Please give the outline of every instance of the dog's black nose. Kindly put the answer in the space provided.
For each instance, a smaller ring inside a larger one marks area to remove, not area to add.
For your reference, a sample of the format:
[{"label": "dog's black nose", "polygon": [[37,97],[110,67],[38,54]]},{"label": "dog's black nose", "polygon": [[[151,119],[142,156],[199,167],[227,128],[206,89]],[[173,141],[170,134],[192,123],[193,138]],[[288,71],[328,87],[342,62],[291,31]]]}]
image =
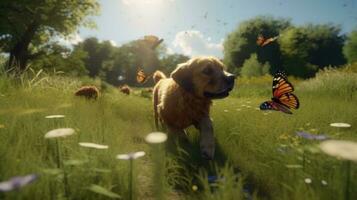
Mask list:
[{"label": "dog's black nose", "polygon": [[232,74],[228,75],[226,79],[229,84],[234,84],[234,83],[236,76]]}]

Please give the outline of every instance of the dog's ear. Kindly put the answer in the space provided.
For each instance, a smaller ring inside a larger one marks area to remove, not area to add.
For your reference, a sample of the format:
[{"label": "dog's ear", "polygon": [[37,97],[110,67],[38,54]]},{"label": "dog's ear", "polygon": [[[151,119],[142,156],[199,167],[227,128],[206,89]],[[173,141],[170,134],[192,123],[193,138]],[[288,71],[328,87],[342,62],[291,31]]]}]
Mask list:
[{"label": "dog's ear", "polygon": [[193,92],[194,90],[194,88],[192,80],[192,73],[189,67],[189,64],[187,63],[181,63],[183,64],[179,64],[176,68],[171,74],[170,76],[174,79],[176,83],[182,87],[187,91],[189,92]]}]

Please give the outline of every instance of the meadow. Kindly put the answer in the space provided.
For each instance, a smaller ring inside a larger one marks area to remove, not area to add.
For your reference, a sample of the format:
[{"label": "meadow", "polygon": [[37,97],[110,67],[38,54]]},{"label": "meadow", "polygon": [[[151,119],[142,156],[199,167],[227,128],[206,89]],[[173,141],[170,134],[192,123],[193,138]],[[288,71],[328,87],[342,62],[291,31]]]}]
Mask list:
[{"label": "meadow", "polygon": [[[295,93],[300,99],[301,107],[291,115],[273,111],[265,112],[258,110],[260,103],[271,98],[271,75],[255,78],[243,78],[239,77],[234,90],[228,98],[214,101],[212,109],[212,116],[217,144],[216,160],[208,162],[201,160],[199,155],[198,132],[192,128],[188,130],[190,144],[178,146],[174,152],[166,152],[165,145],[161,144],[158,149],[144,140],[145,136],[151,132],[155,131],[150,94],[142,93],[139,87],[130,95],[121,94],[116,88],[109,86],[102,87],[102,94],[98,100],[90,101],[73,96],[76,89],[85,84],[103,85],[98,80],[71,78],[56,74],[50,74],[29,71],[17,79],[4,75],[0,75],[0,181],[7,180],[11,177],[33,173],[39,174],[39,178],[31,184],[15,191],[0,193],[0,199],[107,199],[111,198],[130,199],[129,181],[130,161],[116,159],[116,155],[145,150],[146,155],[133,161],[133,199],[215,199],[219,200],[242,199],[345,199],[347,190],[350,199],[357,199],[357,165],[326,155],[317,148],[320,141],[313,141],[297,136],[295,132],[303,130],[312,134],[324,134],[334,139],[357,141],[357,74],[354,66],[338,70],[331,69],[319,72],[316,77],[308,80],[288,79],[295,85]],[[44,135],[50,130],[65,127],[73,128],[76,133],[65,138],[53,139],[45,139]],[[109,145],[108,149],[99,150],[81,147],[78,142],[89,142]],[[343,122],[351,124],[351,128],[336,128],[329,125],[335,122]],[[208,184],[208,176],[215,174],[220,178],[214,184]],[[158,168],[157,150],[162,152],[160,161],[164,163],[164,168]],[[46,115],[65,115],[65,118],[45,119]]]}]

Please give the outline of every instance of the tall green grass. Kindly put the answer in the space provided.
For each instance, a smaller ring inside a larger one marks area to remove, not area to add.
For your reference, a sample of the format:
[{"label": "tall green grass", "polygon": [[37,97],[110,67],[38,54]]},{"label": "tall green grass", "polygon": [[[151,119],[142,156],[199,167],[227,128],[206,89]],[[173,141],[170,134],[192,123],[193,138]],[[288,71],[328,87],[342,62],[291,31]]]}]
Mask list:
[{"label": "tall green grass", "polygon": [[[164,199],[244,199],[251,195],[257,199],[342,199],[345,185],[343,162],[325,155],[316,148],[319,142],[306,140],[295,136],[295,131],[304,130],[313,133],[324,133],[333,138],[357,141],[356,92],[357,79],[356,74],[343,71],[328,70],[319,73],[315,79],[303,81],[290,78],[296,89],[295,93],[301,101],[301,108],[292,115],[276,112],[263,112],[257,109],[262,102],[271,98],[271,76],[250,79],[239,78],[232,95],[226,99],[214,101],[212,116],[217,144],[217,152],[216,161],[211,162],[201,161],[199,154],[198,132],[194,128],[189,128],[189,142],[178,146],[176,152],[169,152],[165,158],[165,170],[163,194]],[[129,195],[128,180],[129,162],[115,159],[115,155],[142,150],[148,154],[134,162],[134,199],[154,199],[153,158],[149,145],[144,142],[145,135],[155,130],[153,123],[151,98],[142,97],[139,89],[135,89],[134,94],[127,96],[109,86],[105,86],[105,91],[97,101],[89,101],[73,96],[74,91],[83,84],[105,85],[97,80],[70,78],[60,75],[29,72],[26,77],[16,78],[0,75],[0,124],[5,125],[0,130],[0,182],[13,176],[34,173],[40,174],[39,180],[20,190],[7,193],[0,193],[0,199],[64,199],[63,183],[64,173],[56,169],[54,141],[44,139],[44,134],[50,130],[62,127],[70,127],[76,130],[75,135],[60,139],[63,164],[65,168],[70,192],[68,199],[108,199],[108,197],[90,191],[91,184],[99,185],[119,195],[124,199],[128,199]],[[357,167],[354,162],[351,167],[351,199],[357,199]],[[91,142],[109,145],[109,150],[92,150],[78,146],[78,142]],[[328,126],[333,122],[346,122],[353,126],[348,129],[338,129]],[[215,175],[223,178],[214,185],[207,184],[207,175]],[[61,113],[67,117],[61,119],[45,119],[44,116]],[[310,178],[312,183],[308,184],[304,182],[304,178]],[[322,180],[326,181],[328,185],[321,185]]]}]

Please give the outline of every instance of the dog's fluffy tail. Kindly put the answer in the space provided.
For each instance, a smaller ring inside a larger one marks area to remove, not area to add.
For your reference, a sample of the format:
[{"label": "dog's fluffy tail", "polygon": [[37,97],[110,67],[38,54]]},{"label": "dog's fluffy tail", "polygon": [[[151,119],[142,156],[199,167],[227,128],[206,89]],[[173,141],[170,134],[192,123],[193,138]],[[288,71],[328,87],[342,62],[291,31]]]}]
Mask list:
[{"label": "dog's fluffy tail", "polygon": [[153,79],[155,84],[161,80],[162,79],[166,78],[166,75],[162,72],[158,70],[156,71],[155,71],[153,75]]}]

